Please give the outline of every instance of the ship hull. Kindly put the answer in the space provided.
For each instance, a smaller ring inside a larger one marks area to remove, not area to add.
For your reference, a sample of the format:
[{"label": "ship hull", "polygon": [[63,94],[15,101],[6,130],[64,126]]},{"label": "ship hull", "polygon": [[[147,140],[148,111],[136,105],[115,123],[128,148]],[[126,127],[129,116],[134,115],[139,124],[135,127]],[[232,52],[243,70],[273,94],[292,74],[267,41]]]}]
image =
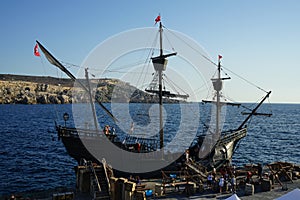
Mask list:
[{"label": "ship hull", "polygon": [[[82,164],[82,160],[87,160],[98,164],[102,163],[84,146],[88,141],[91,145],[95,145],[100,143],[103,137],[96,137],[92,135],[96,132],[93,133],[89,130],[78,130],[74,128],[68,128],[59,126],[55,128],[57,128],[58,136],[62,141],[65,147],[68,154],[78,162],[78,164]],[[195,152],[190,156],[194,158],[196,162],[201,164],[209,170],[214,168],[218,168],[230,161],[233,155],[235,147],[239,140],[246,136],[247,131],[244,127],[244,129],[234,131],[234,132],[227,135],[219,140],[211,152],[206,156],[199,159],[198,152],[193,149],[197,146],[201,146],[203,139],[204,138],[198,137],[196,145],[190,148],[190,152]],[[180,166],[185,162],[184,152],[183,151],[181,156],[173,162],[166,164],[166,166],[161,169],[149,172],[141,173],[131,173],[115,170],[114,169],[115,176],[120,177],[127,177],[130,175],[139,176],[143,178],[148,178],[161,177],[161,171],[175,171],[179,170]],[[123,148],[120,143],[116,142],[112,139],[113,143],[121,148]],[[81,137],[85,137],[84,142],[82,141]],[[145,160],[145,162],[152,162],[154,161]],[[104,150],[98,148],[99,151],[106,151]],[[83,135],[85,136],[78,136]]]}]

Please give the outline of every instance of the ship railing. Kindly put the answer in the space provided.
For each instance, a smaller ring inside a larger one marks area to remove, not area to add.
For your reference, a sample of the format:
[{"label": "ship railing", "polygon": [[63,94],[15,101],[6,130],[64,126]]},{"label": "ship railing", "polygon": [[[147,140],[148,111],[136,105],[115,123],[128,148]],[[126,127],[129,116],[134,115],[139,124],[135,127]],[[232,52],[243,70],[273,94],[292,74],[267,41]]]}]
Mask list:
[{"label": "ship railing", "polygon": [[[103,138],[108,137],[112,142],[117,136],[116,134],[104,135],[102,131],[98,131],[94,129],[90,129],[72,128],[60,126],[56,126],[57,129],[59,137],[64,137],[83,138],[87,137],[88,138],[95,137],[99,138]],[[159,146],[159,141],[156,136],[148,137],[146,137],[146,135],[139,134],[141,135],[134,134],[136,135],[127,135],[123,141],[124,146],[125,145],[133,145],[138,143],[142,145],[142,150],[148,152],[157,150]]]},{"label": "ship railing", "polygon": [[[57,128],[59,136],[74,137],[103,137],[105,136],[102,131],[98,131],[94,129],[89,129],[73,128],[58,126]],[[111,136],[115,135],[116,134],[111,134]]]},{"label": "ship railing", "polygon": [[226,135],[222,136],[221,140],[219,140],[219,144],[223,143],[227,143],[231,141],[240,139],[246,136],[247,132],[247,128],[243,128],[243,129],[233,131],[232,133],[224,134]]},{"label": "ship railing", "polygon": [[156,151],[154,150],[158,149],[159,141],[158,139],[154,137],[146,138],[145,135],[138,135],[134,134],[136,135],[127,135],[124,140],[123,143],[127,145],[131,145],[139,143],[140,144],[144,147],[146,151]]}]

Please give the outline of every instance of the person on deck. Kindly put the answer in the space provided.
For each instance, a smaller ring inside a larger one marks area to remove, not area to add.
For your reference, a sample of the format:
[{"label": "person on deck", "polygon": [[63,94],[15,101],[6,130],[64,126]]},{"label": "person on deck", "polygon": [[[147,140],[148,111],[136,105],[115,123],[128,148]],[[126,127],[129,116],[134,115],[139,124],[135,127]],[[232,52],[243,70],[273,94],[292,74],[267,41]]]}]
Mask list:
[{"label": "person on deck", "polygon": [[260,164],[259,162],[257,167],[259,179],[262,179],[262,172],[263,170],[261,162]]},{"label": "person on deck", "polygon": [[136,149],[139,154],[141,150],[141,143],[137,142],[136,145]]},{"label": "person on deck", "polygon": [[251,183],[252,181],[252,175],[251,171],[249,171],[247,172],[246,183]]},{"label": "person on deck", "polygon": [[109,125],[106,125],[103,130],[103,132],[105,135],[109,135],[110,133],[110,129]]}]

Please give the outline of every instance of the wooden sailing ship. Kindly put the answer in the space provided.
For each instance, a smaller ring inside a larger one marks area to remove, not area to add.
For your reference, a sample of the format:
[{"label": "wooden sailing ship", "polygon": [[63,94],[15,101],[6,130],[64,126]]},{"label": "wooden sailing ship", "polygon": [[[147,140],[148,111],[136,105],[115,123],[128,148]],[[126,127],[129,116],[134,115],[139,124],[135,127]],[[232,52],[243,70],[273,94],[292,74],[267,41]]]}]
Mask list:
[{"label": "wooden sailing ship", "polygon": [[[97,121],[94,103],[91,93],[91,89],[89,85],[89,78],[87,68],[86,71],[86,82],[78,81],[74,75],[66,69],[66,67],[53,56],[40,42],[36,41],[38,45],[50,63],[56,66],[73,80],[78,82],[81,87],[88,93],[94,121],[95,129],[81,129],[64,125],[55,125],[59,139],[61,139],[69,155],[80,163],[83,160],[89,160],[93,162],[100,163],[99,159],[94,156],[86,146],[86,142],[82,142],[83,138],[89,143],[94,144],[96,139],[97,145],[100,142],[108,139],[111,143],[124,150],[139,153],[156,152],[164,147],[164,126],[162,121],[163,117],[163,102],[164,98],[170,98],[174,97],[187,99],[189,95],[174,94],[169,91],[163,90],[163,85],[162,78],[167,66],[167,58],[176,55],[176,53],[164,54],[162,43],[162,35],[163,27],[161,22],[159,22],[160,43],[159,56],[151,58],[154,68],[158,88],[152,87],[147,88],[145,91],[153,95],[157,95],[159,100],[159,118],[160,120],[158,137],[141,138],[134,135],[127,135],[125,140],[122,141],[118,139],[118,134],[111,132],[106,135],[100,129]],[[269,96],[271,92],[267,92],[266,96],[259,103],[250,113],[245,113],[248,115],[242,123],[235,129],[228,132],[221,132],[220,123],[220,114],[222,105],[220,92],[222,88],[223,81],[228,78],[221,78],[221,60],[219,56],[217,68],[217,77],[212,79],[213,86],[215,91],[216,101],[206,101],[214,104],[216,108],[215,128],[206,135],[196,137],[194,143],[189,147],[189,151],[193,156],[196,162],[210,169],[214,168],[218,168],[231,160],[236,147],[239,141],[246,136],[247,132],[246,124],[251,117],[258,114],[257,110],[261,105]],[[100,102],[96,98],[96,103],[100,105],[103,110],[114,120],[117,120],[109,110]],[[183,160],[183,156],[180,157],[167,165],[164,169],[170,169]],[[151,176],[155,174],[150,169],[146,176]],[[69,116],[65,114],[63,119],[67,120]],[[105,151],[105,148],[98,148],[99,151]],[[180,155],[184,155],[184,152],[179,152]],[[120,172],[120,174],[126,174],[126,172]],[[136,173],[142,176],[143,173]],[[205,141],[210,139],[210,142]]]}]

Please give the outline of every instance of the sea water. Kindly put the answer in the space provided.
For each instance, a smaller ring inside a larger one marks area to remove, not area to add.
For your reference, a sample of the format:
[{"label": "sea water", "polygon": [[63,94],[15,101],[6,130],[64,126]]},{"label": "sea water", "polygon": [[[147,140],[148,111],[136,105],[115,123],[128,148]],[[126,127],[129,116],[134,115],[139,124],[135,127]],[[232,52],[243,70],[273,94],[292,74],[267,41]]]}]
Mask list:
[{"label": "sea water", "polygon": [[[55,130],[55,122],[62,125],[66,124],[71,126],[75,125],[72,119],[72,105],[0,105],[0,195],[4,195],[18,192],[43,190],[52,189],[58,187],[75,187],[76,179],[73,167],[77,165],[75,160],[68,155],[61,141],[58,140]],[[246,137],[241,140],[235,153],[233,159],[233,164],[240,165],[248,163],[260,163],[264,164],[276,161],[285,161],[299,164],[300,160],[300,104],[271,104],[262,108],[267,112],[272,112],[272,117],[267,117],[257,116],[252,118],[251,122],[248,126],[248,133]],[[141,126],[149,124],[153,116],[149,115],[149,110],[144,113],[141,108],[146,106],[139,104],[131,104],[129,111],[131,118],[128,122],[133,121]],[[178,112],[178,108],[179,104],[169,104],[165,106],[167,119],[164,127],[170,131],[178,129],[178,121],[182,113]],[[227,108],[224,129],[233,129],[238,127],[245,117],[233,108]],[[208,123],[210,117],[208,108],[206,112],[201,113],[201,123]],[[103,125],[112,121],[104,117],[98,120]],[[62,117],[65,112],[70,113],[70,119],[65,122]],[[205,126],[199,125],[198,134],[204,131]],[[102,111],[97,110],[97,115],[103,115]],[[172,120],[168,120],[168,116],[172,116]],[[194,119],[189,122],[194,125]],[[173,138],[167,136],[166,139]]]}]

